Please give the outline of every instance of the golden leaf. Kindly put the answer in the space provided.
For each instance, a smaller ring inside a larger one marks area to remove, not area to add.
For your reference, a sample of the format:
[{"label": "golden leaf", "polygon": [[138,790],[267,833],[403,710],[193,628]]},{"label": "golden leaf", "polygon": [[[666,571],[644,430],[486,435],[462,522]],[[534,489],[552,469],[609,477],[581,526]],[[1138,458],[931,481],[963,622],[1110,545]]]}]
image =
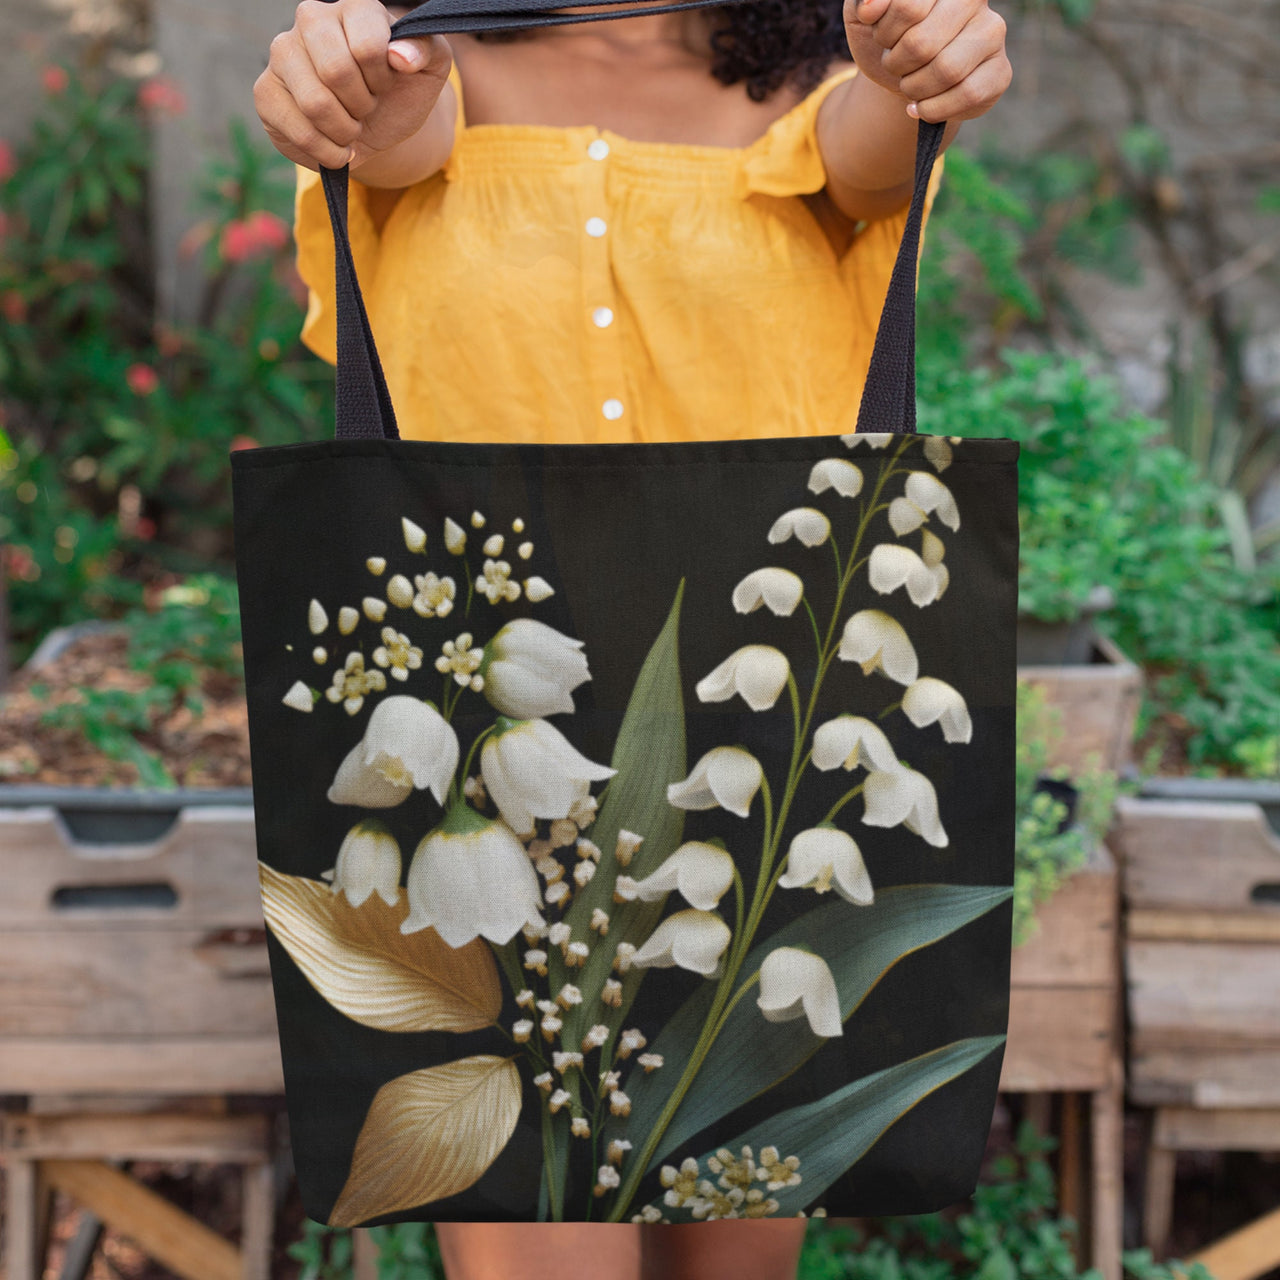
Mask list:
[{"label": "golden leaf", "polygon": [[488,945],[479,938],[457,949],[448,946],[431,927],[404,935],[399,928],[409,909],[403,892],[393,908],[375,894],[357,909],[321,881],[284,874],[258,861],[265,921],[313,986],[334,1008],[363,1025],[387,1031],[472,1031],[495,1022],[503,1001],[496,964]]},{"label": "golden leaf", "polygon": [[455,1195],[476,1182],[503,1150],[516,1126],[521,1106],[521,1083],[515,1061],[490,1055],[479,1055],[405,1074],[383,1085],[375,1095],[358,1136],[348,1177],[329,1217],[328,1225],[344,1227]]}]

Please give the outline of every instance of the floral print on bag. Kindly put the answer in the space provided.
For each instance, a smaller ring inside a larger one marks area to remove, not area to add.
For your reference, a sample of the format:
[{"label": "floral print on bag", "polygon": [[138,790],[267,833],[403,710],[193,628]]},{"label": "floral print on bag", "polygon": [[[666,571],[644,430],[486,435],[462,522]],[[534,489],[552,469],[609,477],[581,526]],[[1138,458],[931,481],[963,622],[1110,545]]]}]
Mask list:
[{"label": "floral print on bag", "polygon": [[[794,539],[812,560],[803,573],[766,563],[741,578],[724,604],[738,614],[742,642],[693,685],[698,702],[740,701],[756,715],[776,717],[792,744],[788,769],[775,776],[741,743],[719,742],[686,767],[678,637],[684,582],[636,678],[610,761],[593,760],[573,743],[574,693],[593,677],[583,642],[531,616],[557,585],[529,571],[538,554],[517,512],[501,532],[488,532],[490,512],[443,515],[438,541],[421,511],[399,518],[403,552],[379,547],[364,563],[375,585],[359,602],[310,601],[306,621],[316,666],[334,668],[322,688],[299,679],[278,697],[293,712],[329,716],[351,743],[324,795],[328,804],[360,810],[319,881],[259,864],[266,924],[313,987],[342,1016],[380,1032],[488,1033],[493,1047],[403,1074],[381,1085],[367,1110],[329,1223],[347,1226],[429,1205],[471,1187],[497,1159],[531,1106],[542,1133],[540,1217],[652,1223],[805,1215],[899,1116],[998,1048],[1002,1035],[962,1039],[856,1080],[802,1106],[771,1105],[771,1091],[837,1036],[887,969],[1008,900],[1007,885],[873,884],[864,855],[879,828],[901,827],[935,850],[950,846],[934,783],[910,763],[913,733],[931,733],[962,750],[974,733],[963,691],[920,671],[910,619],[947,592],[946,538],[962,528],[956,501],[942,478],[961,439],[864,432],[840,437],[850,453],[812,465],[808,500],[760,523],[761,552]],[[885,703],[872,713],[818,717],[818,694],[833,663],[854,664]],[[631,1013],[639,987],[652,969],[677,971],[685,997],[660,1026]],[[699,1138],[748,1101],[762,1118],[750,1128],[699,1153]],[[580,1203],[565,1203],[572,1144],[590,1151],[594,1181]],[[421,816],[421,839],[403,850],[380,812],[407,805]],[[753,613],[793,620],[784,648],[752,639]],[[801,788],[819,793],[826,814],[807,826],[791,819]],[[717,810],[715,836],[684,839],[684,814]],[[806,587],[830,573],[834,606],[820,618]],[[458,737],[462,701],[490,722],[468,742]],[[761,847],[743,848],[743,819],[763,815]],[[780,895],[798,895],[807,905],[789,916],[770,912]],[[875,469],[858,465],[861,449],[886,451]]]}]

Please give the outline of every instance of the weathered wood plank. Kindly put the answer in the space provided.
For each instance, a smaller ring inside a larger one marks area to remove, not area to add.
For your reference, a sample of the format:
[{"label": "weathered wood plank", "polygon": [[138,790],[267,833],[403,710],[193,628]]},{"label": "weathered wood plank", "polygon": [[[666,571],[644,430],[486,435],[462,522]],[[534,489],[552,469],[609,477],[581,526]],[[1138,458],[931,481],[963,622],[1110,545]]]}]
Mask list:
[{"label": "weathered wood plank", "polygon": [[1109,1079],[1109,1059],[1115,992],[1106,988],[1036,988],[1015,989],[1011,992],[1009,1030],[999,1087],[1007,1091],[1091,1091],[1103,1087]]},{"label": "weathered wood plank", "polygon": [[219,1116],[177,1113],[128,1115],[86,1113],[56,1116],[15,1113],[0,1118],[0,1148],[25,1158],[103,1159],[109,1157],[166,1161],[203,1161],[211,1163],[257,1163],[270,1157],[270,1123],[264,1114],[248,1114]]},{"label": "weathered wood plank", "polygon": [[1203,1046],[1151,1046],[1140,1035],[1130,1039],[1128,1094],[1132,1103],[1142,1106],[1183,1106],[1209,1108],[1260,1107],[1280,1107],[1280,1049],[1263,1050],[1256,1047],[1232,1050]]}]

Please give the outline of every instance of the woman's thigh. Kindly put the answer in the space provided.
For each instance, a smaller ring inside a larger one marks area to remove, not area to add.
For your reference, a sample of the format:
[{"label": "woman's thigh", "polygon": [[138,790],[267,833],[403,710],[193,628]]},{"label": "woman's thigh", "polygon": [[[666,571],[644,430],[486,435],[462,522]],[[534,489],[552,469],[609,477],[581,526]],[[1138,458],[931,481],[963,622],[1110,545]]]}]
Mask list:
[{"label": "woman's thigh", "polygon": [[640,1280],[640,1226],[628,1224],[576,1223],[439,1223],[436,1229],[447,1280]]},{"label": "woman's thigh", "polygon": [[764,1219],[751,1221],[727,1220],[688,1224],[654,1224],[641,1226],[641,1280],[795,1280],[807,1225],[806,1219]]}]

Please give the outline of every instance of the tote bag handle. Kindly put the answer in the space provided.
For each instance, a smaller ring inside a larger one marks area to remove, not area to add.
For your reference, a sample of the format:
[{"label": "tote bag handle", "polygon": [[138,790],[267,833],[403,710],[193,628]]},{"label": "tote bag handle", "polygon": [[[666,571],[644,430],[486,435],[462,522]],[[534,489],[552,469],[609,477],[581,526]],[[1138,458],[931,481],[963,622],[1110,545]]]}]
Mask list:
[{"label": "tote bag handle", "polygon": [[[914,433],[916,429],[915,375],[916,271],[927,188],[942,139],[944,123],[919,122],[913,196],[878,327],[857,421],[857,431]],[[320,170],[335,244],[336,312],[336,439],[399,439],[396,419],[357,278],[348,231],[348,168]],[[431,0],[392,24],[392,38],[563,24],[706,7],[724,0],[696,0],[590,13],[565,14],[554,10],[564,0],[523,0],[504,8],[502,0]],[[611,0],[581,0],[586,4],[607,4]]]}]

